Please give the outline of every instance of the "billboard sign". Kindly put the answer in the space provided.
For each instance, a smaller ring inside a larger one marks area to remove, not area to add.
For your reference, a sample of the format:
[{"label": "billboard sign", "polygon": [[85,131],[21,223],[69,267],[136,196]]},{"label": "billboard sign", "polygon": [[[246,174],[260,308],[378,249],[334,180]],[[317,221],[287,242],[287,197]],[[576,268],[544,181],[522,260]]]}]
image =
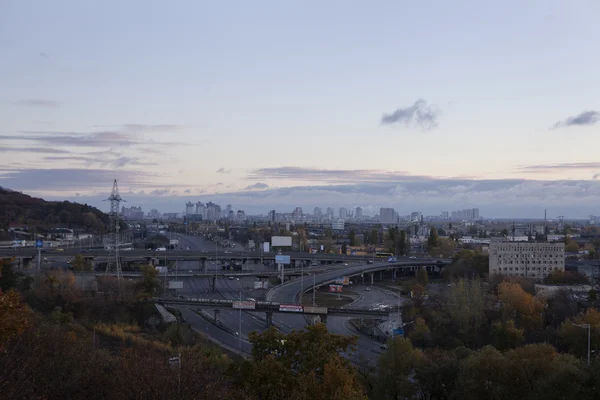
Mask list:
[{"label": "billboard sign", "polygon": [[392,332],[394,336],[404,336],[404,329],[402,328],[396,328],[398,329],[394,329]]},{"label": "billboard sign", "polygon": [[327,308],[325,307],[320,307],[304,306],[304,311],[305,313],[314,314],[327,314]]},{"label": "billboard sign", "polygon": [[291,247],[292,245],[292,237],[290,236],[273,236],[271,239],[271,246],[274,247]]},{"label": "billboard sign", "polygon": [[268,289],[268,281],[255,281],[254,284],[254,289]]},{"label": "billboard sign", "polygon": [[252,301],[233,301],[232,306],[233,309],[247,309],[254,310],[256,307],[256,302]]},{"label": "billboard sign", "polygon": [[171,239],[170,241],[169,239],[169,244],[172,245],[177,245],[179,243],[178,239]]},{"label": "billboard sign", "polygon": [[342,293],[343,289],[343,285],[340,285],[333,284],[329,285],[329,292],[334,293]]},{"label": "billboard sign", "polygon": [[280,304],[279,309],[280,312],[303,312],[303,306],[301,305],[292,305]]},{"label": "billboard sign", "polygon": [[168,284],[169,289],[183,289],[183,281],[169,281]]},{"label": "billboard sign", "polygon": [[346,286],[350,284],[350,282],[349,277],[340,277],[335,279],[335,284],[340,285],[344,285]]},{"label": "billboard sign", "polygon": [[38,248],[42,248],[43,246],[43,241],[41,239],[37,239],[35,242],[35,247]]},{"label": "billboard sign", "polygon": [[278,264],[290,264],[291,260],[289,255],[276,255],[275,258],[275,262]]},{"label": "billboard sign", "polygon": [[270,248],[269,242],[264,242],[263,245],[263,249],[264,253],[268,253]]}]

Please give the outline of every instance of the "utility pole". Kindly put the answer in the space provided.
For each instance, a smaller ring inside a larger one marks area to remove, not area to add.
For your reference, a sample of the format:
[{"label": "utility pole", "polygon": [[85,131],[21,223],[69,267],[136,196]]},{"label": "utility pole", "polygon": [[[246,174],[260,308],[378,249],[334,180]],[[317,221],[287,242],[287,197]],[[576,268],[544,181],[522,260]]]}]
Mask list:
[{"label": "utility pole", "polygon": [[110,201],[110,211],[109,215],[110,221],[110,228],[113,232],[111,245],[107,264],[106,273],[107,275],[115,273],[117,277],[119,288],[121,287],[122,273],[119,254],[119,231],[120,227],[119,212],[120,201],[126,201],[122,199],[119,193],[117,181],[116,178],[113,183],[113,188],[110,196],[105,201]]},{"label": "utility pole", "polygon": [[589,324],[572,324],[574,325],[581,328],[587,329],[588,334],[587,351],[587,362],[588,368],[590,365],[590,357],[591,353],[590,349],[591,341],[591,325]]},{"label": "utility pole", "polygon": [[316,290],[316,275],[313,271],[313,292],[312,301],[312,305],[314,308],[316,304],[315,300]]},{"label": "utility pole", "polygon": [[[239,349],[241,352],[242,346],[242,310],[240,307],[239,314]],[[240,287],[240,303],[242,300],[242,290]]]}]

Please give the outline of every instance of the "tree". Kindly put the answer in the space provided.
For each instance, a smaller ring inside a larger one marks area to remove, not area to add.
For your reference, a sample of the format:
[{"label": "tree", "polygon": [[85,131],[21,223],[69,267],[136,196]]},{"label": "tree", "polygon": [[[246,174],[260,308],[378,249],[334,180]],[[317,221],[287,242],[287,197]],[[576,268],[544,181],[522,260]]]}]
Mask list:
[{"label": "tree", "polygon": [[579,246],[576,241],[575,241],[570,237],[566,234],[565,233],[564,240],[565,248],[565,252],[575,253],[579,251]]},{"label": "tree", "polygon": [[365,399],[354,371],[347,361],[340,358],[338,354],[346,351],[356,343],[356,337],[346,337],[329,333],[324,324],[318,324],[301,331],[295,331],[286,335],[272,328],[261,333],[251,332],[249,338],[252,345],[252,360],[242,364],[238,372],[234,376],[238,377],[237,384],[241,389],[255,398],[268,399],[294,398],[337,399]]},{"label": "tree", "polygon": [[428,283],[428,273],[426,268],[424,267],[420,267],[417,271],[416,277],[418,282],[423,286],[426,286]]},{"label": "tree", "polygon": [[150,265],[140,267],[143,275],[143,279],[140,285],[143,294],[151,297],[156,294],[156,293],[160,287],[160,281],[158,278],[158,272],[154,266]]},{"label": "tree", "polygon": [[28,311],[26,307],[22,305],[18,294],[14,290],[10,290],[7,292],[0,291],[0,321],[3,321],[0,325],[0,353],[9,342],[9,341],[21,335],[28,326]]},{"label": "tree", "polygon": [[375,391],[378,399],[400,399],[411,398],[417,394],[417,384],[409,378],[415,368],[422,362],[423,357],[421,352],[413,348],[410,340],[401,337],[397,337],[392,341],[390,341],[388,350],[382,354],[378,362],[379,369],[377,379]]},{"label": "tree", "polygon": [[594,308],[588,308],[584,314],[565,320],[561,325],[558,332],[562,347],[578,357],[587,357],[587,329],[575,325],[590,324],[591,346],[591,350],[596,352],[600,351],[600,312]]},{"label": "tree", "polygon": [[407,255],[409,247],[407,241],[407,237],[406,232],[407,231],[403,230],[400,233],[398,243],[398,254],[401,256]]},{"label": "tree", "polygon": [[91,266],[89,262],[80,254],[78,254],[72,259],[71,264],[72,268],[76,271],[89,271],[91,270]]},{"label": "tree", "polygon": [[347,246],[345,242],[344,242],[341,247],[341,253],[345,255],[346,253],[347,255]]},{"label": "tree", "polygon": [[439,237],[437,231],[438,230],[434,227],[432,227],[427,241],[427,247],[430,248],[437,247],[438,245]]},{"label": "tree", "polygon": [[543,324],[544,301],[537,298],[526,292],[516,283],[503,282],[498,287],[498,298],[503,305],[503,317],[505,320],[514,319],[518,327],[523,328],[528,331],[532,331],[541,328]]},{"label": "tree", "polygon": [[503,351],[520,346],[524,340],[524,330],[516,328],[513,320],[509,320],[505,322],[498,322],[492,325],[492,343],[496,349]]},{"label": "tree", "polygon": [[379,244],[379,233],[377,229],[372,229],[371,231],[369,240],[371,245],[378,246]]},{"label": "tree", "polygon": [[414,329],[410,332],[409,337],[412,343],[419,347],[426,347],[431,344],[432,336],[431,332],[425,320],[420,317],[416,317]]},{"label": "tree", "polygon": [[478,279],[473,280],[459,279],[450,289],[444,299],[444,308],[449,317],[458,327],[458,335],[465,345],[470,346],[474,345],[479,330],[485,321],[486,295],[481,283]]},{"label": "tree", "polygon": [[506,400],[510,399],[508,389],[505,384],[507,380],[506,375],[510,369],[510,364],[502,354],[496,349],[490,346],[487,346],[479,351],[473,353],[460,363],[460,374],[458,380],[457,398],[461,398],[467,400],[479,400],[483,399],[492,400]]},{"label": "tree", "polygon": [[352,229],[349,234],[350,246],[356,246],[356,234],[354,229]]}]

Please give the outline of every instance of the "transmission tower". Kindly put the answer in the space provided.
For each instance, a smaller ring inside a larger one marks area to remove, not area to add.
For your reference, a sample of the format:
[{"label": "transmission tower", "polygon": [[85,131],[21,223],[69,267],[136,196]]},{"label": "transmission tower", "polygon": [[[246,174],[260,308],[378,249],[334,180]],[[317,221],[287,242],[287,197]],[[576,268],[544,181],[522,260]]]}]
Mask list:
[{"label": "transmission tower", "polygon": [[106,270],[106,275],[110,275],[115,274],[117,277],[119,285],[120,286],[122,275],[119,253],[119,228],[120,222],[119,217],[120,201],[126,201],[122,199],[119,193],[117,181],[116,178],[113,183],[113,188],[110,196],[105,201],[110,201],[110,211],[109,215],[110,221],[110,236],[109,255]]}]

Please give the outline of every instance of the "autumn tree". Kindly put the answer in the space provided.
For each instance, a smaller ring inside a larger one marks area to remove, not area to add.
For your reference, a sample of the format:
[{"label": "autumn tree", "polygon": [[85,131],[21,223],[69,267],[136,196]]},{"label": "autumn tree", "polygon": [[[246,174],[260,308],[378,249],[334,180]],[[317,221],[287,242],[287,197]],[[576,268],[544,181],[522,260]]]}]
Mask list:
[{"label": "autumn tree", "polygon": [[492,325],[492,343],[496,349],[503,351],[518,347],[524,342],[524,329],[517,329],[513,320],[509,320],[504,322],[497,322]]},{"label": "autumn tree", "polygon": [[433,248],[438,246],[439,237],[437,231],[436,227],[432,227],[429,234],[427,242],[427,247],[429,248]]},{"label": "autumn tree", "polygon": [[0,353],[9,342],[9,341],[19,336],[24,332],[28,325],[28,315],[29,313],[26,307],[21,302],[18,293],[13,290],[6,292],[0,291]]},{"label": "autumn tree", "polygon": [[584,314],[565,320],[561,325],[558,331],[562,346],[571,353],[580,357],[587,357],[587,329],[577,325],[589,324],[590,328],[591,342],[590,340],[591,350],[596,352],[600,351],[600,312],[594,308],[588,308]]},{"label": "autumn tree", "polygon": [[72,268],[76,271],[89,271],[91,270],[91,266],[89,262],[80,254],[78,254],[72,259],[71,264]]},{"label": "autumn tree", "polygon": [[520,285],[515,283],[503,282],[498,287],[498,298],[503,306],[503,317],[505,321],[511,319],[515,320],[518,327],[523,328],[527,331],[532,331],[542,327],[544,319],[544,308],[545,304],[543,300],[537,298],[523,290]]},{"label": "autumn tree", "polygon": [[287,336],[273,328],[261,333],[253,332],[248,336],[253,345],[251,361],[242,363],[237,374],[237,385],[246,393],[250,394],[252,398],[269,399],[294,398],[312,398],[325,399],[324,394],[332,395],[334,399],[364,399],[363,390],[356,377],[354,370],[347,361],[340,358],[339,354],[347,351],[355,345],[357,337],[347,337],[329,333],[324,324],[317,324],[300,331],[294,331]]}]

